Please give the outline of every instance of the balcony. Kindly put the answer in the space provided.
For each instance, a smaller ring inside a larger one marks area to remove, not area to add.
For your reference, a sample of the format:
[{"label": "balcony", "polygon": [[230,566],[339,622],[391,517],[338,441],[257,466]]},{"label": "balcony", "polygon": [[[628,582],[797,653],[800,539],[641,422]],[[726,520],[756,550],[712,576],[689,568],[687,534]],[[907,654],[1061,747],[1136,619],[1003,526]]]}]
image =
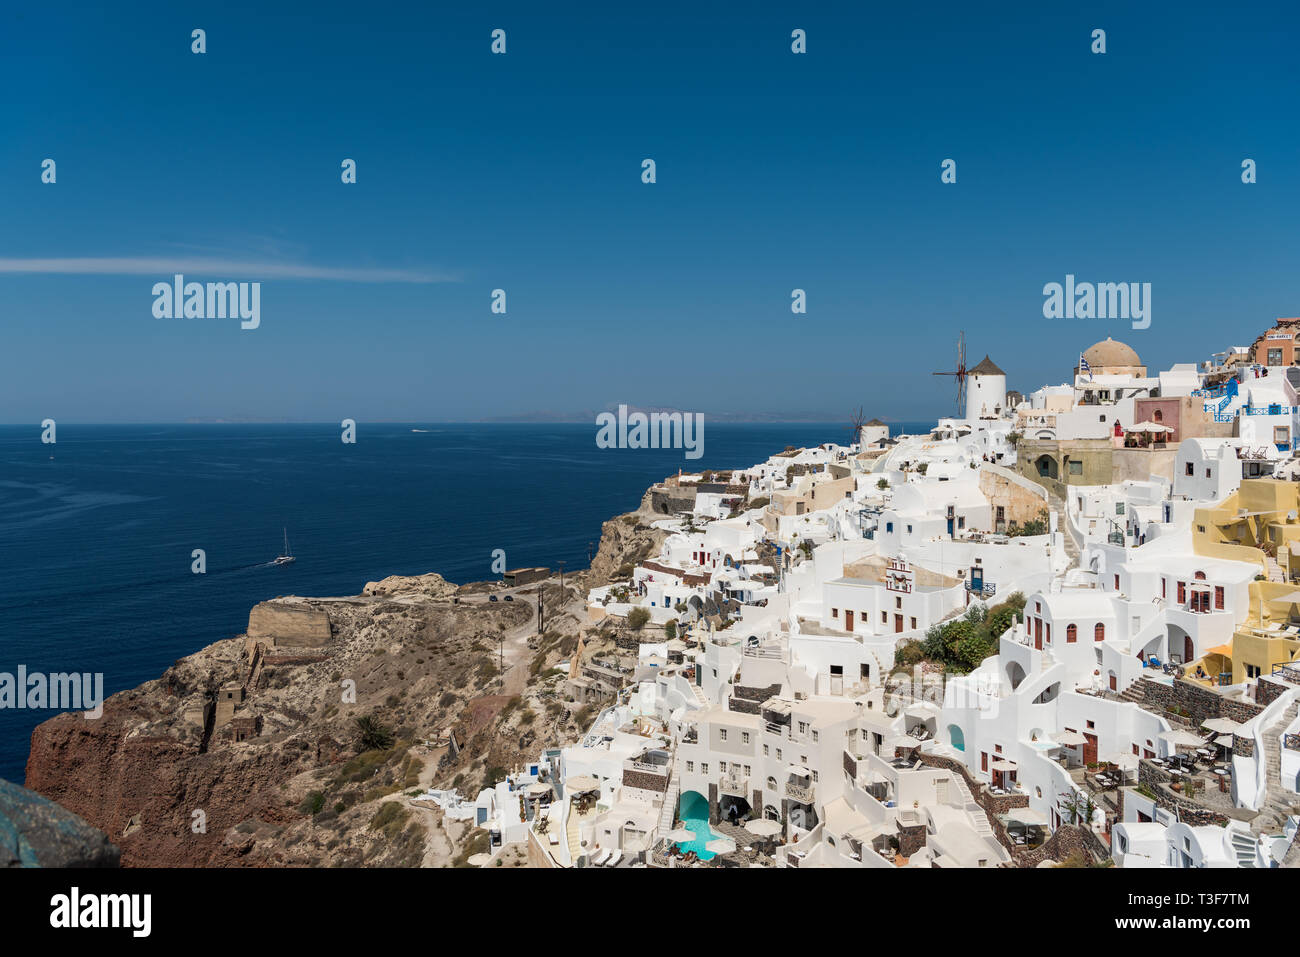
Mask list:
[{"label": "balcony", "polygon": [[747,776],[737,772],[729,771],[721,777],[719,788],[720,792],[745,797],[749,795],[749,781]]},{"label": "balcony", "polygon": [[793,779],[786,782],[784,789],[785,796],[801,804],[810,804],[814,801],[815,787],[811,782],[805,784]]}]

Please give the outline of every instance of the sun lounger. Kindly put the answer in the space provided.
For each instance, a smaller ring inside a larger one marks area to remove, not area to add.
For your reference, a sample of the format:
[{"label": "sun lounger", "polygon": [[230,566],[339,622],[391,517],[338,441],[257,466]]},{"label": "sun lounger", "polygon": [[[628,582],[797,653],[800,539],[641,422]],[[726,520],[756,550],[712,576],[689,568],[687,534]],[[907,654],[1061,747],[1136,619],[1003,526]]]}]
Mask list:
[{"label": "sun lounger", "polygon": [[622,858],[622,854],[621,850],[614,850],[609,859],[603,866],[611,867],[615,867]]},{"label": "sun lounger", "polygon": [[610,856],[610,851],[607,849],[600,849],[591,859],[591,864],[595,866],[602,866]]}]

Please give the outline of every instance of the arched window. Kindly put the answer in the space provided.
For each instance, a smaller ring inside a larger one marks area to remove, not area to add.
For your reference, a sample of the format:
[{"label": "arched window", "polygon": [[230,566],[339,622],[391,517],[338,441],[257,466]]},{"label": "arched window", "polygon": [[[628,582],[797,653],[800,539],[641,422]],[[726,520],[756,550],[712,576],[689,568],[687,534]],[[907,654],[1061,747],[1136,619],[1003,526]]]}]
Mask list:
[{"label": "arched window", "polygon": [[1095,626],[1094,631],[1094,640],[1097,642],[1103,641],[1105,637],[1105,628],[1104,623],[1097,622]]},{"label": "arched window", "polygon": [[1076,624],[1072,623],[1067,625],[1066,634],[1066,639],[1067,643],[1075,643],[1077,640],[1077,628]]},{"label": "arched window", "polygon": [[1201,571],[1196,571],[1194,574],[1194,578],[1197,580],[1206,580],[1206,576],[1205,572]]},{"label": "arched window", "polygon": [[1157,408],[1154,412],[1154,422],[1159,423],[1163,421],[1163,411]]}]

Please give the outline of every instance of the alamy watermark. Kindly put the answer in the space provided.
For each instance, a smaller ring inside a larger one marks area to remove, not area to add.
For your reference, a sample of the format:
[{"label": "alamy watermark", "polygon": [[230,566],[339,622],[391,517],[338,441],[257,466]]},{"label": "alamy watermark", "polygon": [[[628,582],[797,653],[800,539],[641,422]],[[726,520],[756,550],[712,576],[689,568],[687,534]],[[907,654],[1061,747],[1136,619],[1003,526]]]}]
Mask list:
[{"label": "alamy watermark", "polygon": [[685,459],[699,459],[703,454],[703,440],[704,422],[702,413],[664,412],[647,413],[636,411],[629,414],[626,405],[619,404],[617,416],[611,412],[601,412],[596,418],[597,431],[596,443],[599,448],[640,449],[661,449],[678,448],[685,449]]},{"label": "alamy watermark", "polygon": [[153,284],[153,315],[157,318],[239,318],[241,328],[246,330],[257,329],[260,324],[260,282],[186,282],[182,274],[175,274],[172,283],[160,282]]},{"label": "alamy watermark", "polygon": [[1065,283],[1049,282],[1043,288],[1044,301],[1043,316],[1050,319],[1086,319],[1093,318],[1130,320],[1134,329],[1147,329],[1151,323],[1151,282],[1112,283],[1076,282],[1073,274],[1066,274]]},{"label": "alamy watermark", "polygon": [[25,665],[18,665],[16,673],[0,672],[0,709],[63,710],[82,710],[88,720],[99,719],[103,713],[103,673],[57,673],[29,672]]}]

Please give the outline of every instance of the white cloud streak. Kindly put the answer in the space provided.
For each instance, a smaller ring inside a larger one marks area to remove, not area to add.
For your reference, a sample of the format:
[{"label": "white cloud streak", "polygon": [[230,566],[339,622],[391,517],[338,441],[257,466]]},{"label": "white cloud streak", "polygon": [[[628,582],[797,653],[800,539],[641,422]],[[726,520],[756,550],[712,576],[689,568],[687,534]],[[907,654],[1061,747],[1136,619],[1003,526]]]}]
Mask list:
[{"label": "white cloud streak", "polygon": [[124,275],[167,276],[177,273],[248,280],[276,279],[340,281],[366,283],[435,283],[459,281],[459,276],[435,270],[333,267],[283,263],[255,262],[208,258],[124,257],[83,257],[79,258],[0,258],[0,274]]}]

